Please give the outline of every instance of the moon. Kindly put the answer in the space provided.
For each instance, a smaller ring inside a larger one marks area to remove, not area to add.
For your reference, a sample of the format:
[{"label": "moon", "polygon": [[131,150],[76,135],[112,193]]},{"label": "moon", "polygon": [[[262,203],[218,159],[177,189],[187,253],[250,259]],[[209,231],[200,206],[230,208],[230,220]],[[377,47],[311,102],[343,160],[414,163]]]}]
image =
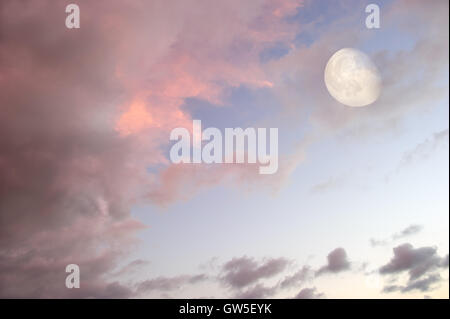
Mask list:
[{"label": "moon", "polygon": [[333,54],[329,60],[325,68],[324,77],[325,84],[331,96],[341,103],[351,107],[361,107],[371,104],[376,101],[380,94],[381,90],[381,79],[380,74],[376,66],[366,54],[358,50],[351,48],[344,48]]}]

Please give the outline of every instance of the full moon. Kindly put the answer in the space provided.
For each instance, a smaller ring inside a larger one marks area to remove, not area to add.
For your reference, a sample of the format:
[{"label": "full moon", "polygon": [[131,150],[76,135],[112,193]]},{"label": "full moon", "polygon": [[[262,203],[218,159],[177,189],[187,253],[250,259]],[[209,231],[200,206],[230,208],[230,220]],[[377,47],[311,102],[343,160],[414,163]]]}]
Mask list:
[{"label": "full moon", "polygon": [[360,107],[368,105],[376,101],[380,94],[381,88],[381,78],[378,69],[368,56],[364,53],[358,50],[350,48],[344,48],[333,54],[327,63],[324,74],[324,80],[327,88],[332,97],[342,104],[353,107]]}]

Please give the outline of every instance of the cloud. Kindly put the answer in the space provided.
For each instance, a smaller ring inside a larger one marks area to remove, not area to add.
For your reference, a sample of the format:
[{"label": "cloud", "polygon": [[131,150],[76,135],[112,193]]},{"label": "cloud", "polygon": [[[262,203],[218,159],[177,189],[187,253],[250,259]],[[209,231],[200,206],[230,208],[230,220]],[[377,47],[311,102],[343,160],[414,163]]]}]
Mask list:
[{"label": "cloud", "polygon": [[401,287],[397,285],[387,285],[389,286],[385,286],[382,291],[384,293],[390,293],[395,292],[401,290]]},{"label": "cloud", "polygon": [[346,251],[342,248],[337,248],[328,254],[327,259],[327,264],[321,267],[316,273],[317,276],[328,272],[335,273],[341,272],[350,269],[350,263],[348,260]]},{"label": "cloud", "polygon": [[399,239],[416,234],[420,232],[423,228],[421,225],[411,225],[409,226],[400,232],[393,235],[392,237],[394,240]]},{"label": "cloud", "polygon": [[[137,1],[130,4],[119,1],[79,1],[82,20],[80,29],[69,30],[64,26],[65,3],[43,0],[38,3],[5,0],[0,3],[0,213],[0,269],[0,297],[92,297],[129,295],[130,291],[110,276],[117,272],[116,268],[139,243],[137,235],[145,226],[130,215],[131,206],[141,202],[162,203],[179,199],[183,192],[166,182],[159,184],[161,177],[160,171],[149,171],[149,167],[170,167],[165,153],[170,130],[175,127],[189,127],[192,115],[182,108],[185,98],[192,97],[223,105],[226,91],[231,87],[265,88],[270,84],[257,58],[262,50],[275,43],[292,41],[298,26],[286,20],[300,5],[300,1],[222,1],[215,3],[199,0],[194,10],[190,4],[180,1],[169,6],[165,1]],[[68,290],[64,286],[66,264],[77,263],[81,271],[81,289]],[[225,175],[218,173],[215,178],[197,183],[196,187],[220,182]],[[245,177],[248,171],[238,170]],[[185,173],[176,170],[173,175]]]},{"label": "cloud", "polygon": [[449,131],[450,130],[446,129],[435,133],[424,141],[416,145],[415,148],[408,151],[403,154],[399,168],[409,165],[415,161],[428,158],[432,152],[433,152],[443,145],[448,145]]},{"label": "cloud", "polygon": [[300,291],[294,298],[295,299],[319,299],[324,297],[324,294],[322,293],[317,293],[317,289],[314,287],[312,288],[305,288]]},{"label": "cloud", "polygon": [[432,274],[423,279],[418,280],[408,283],[408,285],[402,288],[402,292],[407,292],[413,290],[419,290],[423,292],[426,292],[432,290],[431,285],[440,281],[441,281],[441,276],[438,274]]},{"label": "cloud", "polygon": [[[123,299],[130,298],[134,296],[134,292],[132,290],[125,286],[117,282],[112,282],[114,283],[107,284],[103,291],[93,291],[92,296],[95,296],[96,298],[105,299]],[[84,292],[81,296],[85,296]]]},{"label": "cloud", "polygon": [[311,267],[307,266],[303,266],[302,268],[292,275],[288,276],[285,277],[280,283],[280,287],[282,288],[286,288],[295,287],[299,285],[307,279],[311,273]]},{"label": "cloud", "polygon": [[273,297],[277,293],[283,290],[293,288],[297,289],[308,280],[312,278],[314,273],[310,266],[305,265],[292,274],[282,277],[282,279],[278,279],[276,284],[268,284],[267,281],[274,277],[281,276],[291,262],[285,258],[266,258],[259,261],[251,257],[243,256],[245,257],[233,258],[222,265],[221,272],[217,278],[224,286],[233,290],[232,298],[246,298],[253,299]]},{"label": "cloud", "polygon": [[[195,275],[182,275],[170,277],[161,276],[142,281],[138,281],[129,288],[133,296],[144,296],[147,294],[155,292],[162,292],[166,293],[179,290],[187,286],[200,284],[206,281],[220,283],[223,288],[231,288],[231,298],[243,299],[257,299],[273,297],[281,289],[285,289],[298,286],[310,273],[310,266],[305,266],[291,276],[286,276],[283,281],[279,281],[275,284],[271,285],[266,281],[283,273],[290,262],[290,261],[284,258],[266,258],[259,260],[246,256],[241,257],[236,257],[222,264],[219,269],[208,267],[208,272]],[[218,274],[215,274],[216,270],[220,270]]]},{"label": "cloud", "polygon": [[162,292],[160,291],[167,292],[177,290],[186,285],[191,284],[195,284],[206,280],[209,278],[204,274],[197,275],[183,275],[172,277],[159,277],[141,282],[136,285],[136,290],[138,294],[148,293],[155,291]]},{"label": "cloud", "polygon": [[399,273],[404,271],[408,271],[411,280],[419,278],[429,271],[433,270],[441,266],[443,259],[437,255],[437,249],[433,247],[426,247],[414,248],[410,243],[406,243],[393,248],[394,256],[390,261],[390,262],[380,268],[379,272],[382,274],[388,274]]},{"label": "cloud", "polygon": [[234,297],[234,298],[239,299],[260,299],[272,297],[275,293],[277,289],[277,287],[266,287],[262,284],[258,284],[244,291],[237,293]]},{"label": "cloud", "polygon": [[434,289],[433,284],[437,283],[441,281],[441,277],[437,271],[441,268],[446,268],[446,257],[442,258],[437,255],[437,250],[433,247],[425,247],[415,248],[408,243],[393,248],[394,256],[390,261],[390,262],[380,268],[379,273],[384,275],[387,274],[398,274],[407,271],[409,275],[409,278],[405,286],[395,285],[389,285],[383,288],[383,292],[387,293],[395,291],[406,293],[413,290],[430,291]]},{"label": "cloud", "polygon": [[252,258],[244,256],[239,258],[234,258],[223,265],[221,279],[226,285],[232,288],[240,289],[249,285],[255,283],[261,279],[269,278],[281,273],[290,262],[284,258],[272,258],[263,260],[259,262]]},{"label": "cloud", "polygon": [[128,274],[132,274],[138,271],[143,267],[147,266],[151,263],[149,261],[141,259],[136,259],[126,265],[122,268],[116,272],[111,275],[113,276],[120,277],[120,276]]},{"label": "cloud", "polygon": [[422,292],[427,292],[436,288],[431,286],[441,281],[441,276],[438,274],[432,274],[424,278],[408,282],[407,285],[403,286],[393,285],[387,286],[383,288],[382,292],[387,293],[399,291],[403,293],[409,292],[413,290],[418,290]]},{"label": "cloud", "polygon": [[414,235],[420,232],[424,228],[420,225],[416,225],[414,224],[407,227],[401,231],[392,235],[390,239],[384,239],[380,240],[372,238],[370,240],[370,245],[373,247],[379,246],[383,246],[387,245],[392,242],[406,237]]},{"label": "cloud", "polygon": [[[161,206],[166,206],[176,201],[188,200],[202,191],[219,184],[226,185],[230,184],[241,186],[245,185],[246,190],[258,189],[276,192],[283,183],[290,172],[289,165],[285,166],[275,174],[271,175],[260,175],[258,169],[260,164],[217,164],[213,165],[203,164],[198,164],[194,165],[181,163],[169,165],[162,170],[152,186],[147,193],[146,197],[155,203]],[[280,161],[289,164],[289,159],[280,159]]]},{"label": "cloud", "polygon": [[383,246],[387,245],[390,242],[387,240],[380,240],[372,238],[369,241],[369,242],[372,247]]},{"label": "cloud", "polygon": [[449,266],[449,254],[447,254],[443,259],[441,263],[441,267],[448,268]]}]

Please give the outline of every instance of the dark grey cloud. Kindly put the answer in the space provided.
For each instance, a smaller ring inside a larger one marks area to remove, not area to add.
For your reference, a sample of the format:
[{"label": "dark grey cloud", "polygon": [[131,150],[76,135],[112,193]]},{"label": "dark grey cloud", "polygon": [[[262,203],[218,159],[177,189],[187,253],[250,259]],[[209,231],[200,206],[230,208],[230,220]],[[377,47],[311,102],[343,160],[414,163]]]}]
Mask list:
[{"label": "dark grey cloud", "polygon": [[435,288],[433,285],[443,280],[439,274],[432,274],[424,278],[416,280],[410,281],[404,286],[394,285],[385,286],[382,291],[382,292],[386,293],[390,293],[398,291],[404,293],[406,293],[414,290],[418,290],[422,292],[427,292],[431,291]]},{"label": "dark grey cloud", "polygon": [[344,248],[337,248],[328,254],[327,259],[327,264],[321,267],[316,273],[316,275],[320,275],[327,272],[336,273],[350,269],[350,262],[348,261],[347,254]]},{"label": "dark grey cloud", "polygon": [[409,242],[393,248],[394,256],[388,263],[380,268],[379,272],[382,274],[393,274],[408,271],[411,280],[417,279],[429,271],[431,271],[441,266],[443,259],[437,255],[437,249],[433,247],[428,247],[414,248]]},{"label": "dark grey cloud", "polygon": [[441,276],[438,274],[431,274],[425,278],[418,280],[413,281],[407,284],[408,285],[402,288],[402,292],[407,292],[413,290],[419,290],[423,292],[426,292],[432,290],[431,286],[436,283],[437,283],[441,280]]},{"label": "dark grey cloud", "polygon": [[311,267],[307,266],[303,266],[302,268],[292,275],[288,276],[285,277],[280,283],[280,288],[285,288],[296,287],[298,286],[305,281],[312,272]]},{"label": "dark grey cloud", "polygon": [[308,280],[313,278],[314,272],[310,266],[306,265],[297,270],[293,274],[284,276],[274,285],[267,285],[266,280],[281,274],[285,271],[290,262],[287,258],[269,258],[258,261],[253,258],[245,257],[234,258],[227,262],[222,267],[222,273],[218,278],[226,286],[234,290],[233,298],[247,298],[252,299],[273,297],[278,292],[292,288],[298,288]]},{"label": "dark grey cloud", "polygon": [[276,292],[277,291],[277,287],[276,286],[272,287],[267,287],[261,284],[258,284],[238,293],[234,296],[234,298],[239,299],[258,299],[269,298],[273,296]]},{"label": "dark grey cloud", "polygon": [[265,278],[269,278],[281,273],[290,262],[284,258],[272,258],[263,260],[259,262],[252,258],[244,256],[239,258],[234,258],[223,265],[221,278],[224,283],[230,287],[235,288],[242,288],[257,282],[259,280]]},{"label": "dark grey cloud", "polygon": [[441,267],[448,268],[449,266],[449,254],[447,254],[443,259],[441,265]]},{"label": "dark grey cloud", "polygon": [[401,290],[402,288],[401,286],[395,285],[388,285],[384,287],[382,291],[384,293],[389,293]]},{"label": "dark grey cloud", "polygon": [[393,249],[394,255],[390,261],[379,269],[380,274],[390,274],[395,275],[407,271],[409,275],[409,279],[405,285],[389,285],[383,288],[383,292],[387,293],[397,291],[404,293],[414,290],[418,290],[423,292],[432,290],[435,288],[435,284],[442,280],[438,272],[440,268],[446,267],[446,261],[448,264],[448,255],[443,258],[438,255],[436,247],[425,247],[415,248],[408,242]]},{"label": "dark grey cloud", "polygon": [[295,299],[319,299],[324,297],[324,294],[322,293],[318,293],[316,288],[314,287],[312,288],[305,288],[300,291],[294,298]]},{"label": "dark grey cloud", "polygon": [[162,276],[138,282],[134,286],[133,296],[143,296],[150,293],[162,293],[166,294],[180,289],[189,285],[193,285],[204,282],[208,280],[218,282],[231,289],[231,298],[235,298],[256,299],[273,297],[280,289],[285,289],[299,285],[304,281],[311,272],[310,266],[305,266],[290,276],[286,276],[283,280],[269,287],[265,280],[281,274],[286,268],[290,262],[287,258],[267,258],[259,260],[245,256],[242,257],[235,257],[221,265],[219,275],[214,275],[211,273],[203,273],[196,275],[183,275],[171,277],[166,277]]}]

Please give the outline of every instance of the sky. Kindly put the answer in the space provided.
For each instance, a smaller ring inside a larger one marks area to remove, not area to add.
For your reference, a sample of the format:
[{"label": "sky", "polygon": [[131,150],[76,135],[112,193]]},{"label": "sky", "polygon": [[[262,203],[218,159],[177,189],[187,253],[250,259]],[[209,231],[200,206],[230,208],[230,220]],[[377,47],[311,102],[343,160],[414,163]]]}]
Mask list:
[{"label": "sky", "polygon": [[[264,0],[115,1],[18,1],[0,1],[0,298],[412,298],[449,298],[448,256],[449,252],[449,68],[448,1]],[[175,164],[170,161],[170,132],[179,126],[191,130],[193,119],[202,120],[202,128],[278,128],[279,156],[278,172],[270,175],[258,174],[257,164]],[[354,48],[368,55],[381,74],[381,96],[369,106],[354,108],[339,103],[328,93],[324,80],[324,69],[332,54],[343,48]],[[66,5],[73,2],[80,7],[80,28],[66,29]],[[365,7],[372,2],[380,6],[380,28],[367,29]],[[80,266],[80,288],[68,289],[65,285],[67,264]]]}]

